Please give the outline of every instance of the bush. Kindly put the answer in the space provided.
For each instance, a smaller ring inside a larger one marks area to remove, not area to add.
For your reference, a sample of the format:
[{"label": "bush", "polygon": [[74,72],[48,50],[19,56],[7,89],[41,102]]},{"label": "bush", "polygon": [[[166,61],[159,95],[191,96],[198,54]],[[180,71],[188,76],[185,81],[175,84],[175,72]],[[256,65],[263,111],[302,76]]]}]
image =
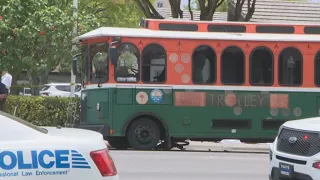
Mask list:
[{"label": "bush", "polygon": [[[19,103],[15,115],[20,118],[36,125],[43,126],[55,126],[59,125],[63,126],[68,119],[68,107],[69,103],[76,103],[77,107],[79,107],[80,100],[79,98],[59,97],[53,97],[31,96],[18,96],[10,95],[7,99],[5,107],[5,112],[13,115],[16,104]],[[79,108],[77,108],[77,114],[79,114]]]}]

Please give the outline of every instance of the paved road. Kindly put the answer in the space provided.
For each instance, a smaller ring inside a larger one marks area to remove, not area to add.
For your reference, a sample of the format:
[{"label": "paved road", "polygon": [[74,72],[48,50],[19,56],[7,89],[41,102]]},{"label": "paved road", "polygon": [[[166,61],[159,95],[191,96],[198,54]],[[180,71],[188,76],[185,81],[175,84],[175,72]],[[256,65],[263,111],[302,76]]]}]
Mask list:
[{"label": "paved road", "polygon": [[207,152],[185,152],[173,151],[169,152],[153,151],[154,152],[146,151],[125,151],[111,150],[110,152],[114,159],[119,172],[120,180],[214,180],[268,180],[268,154],[255,154]]}]

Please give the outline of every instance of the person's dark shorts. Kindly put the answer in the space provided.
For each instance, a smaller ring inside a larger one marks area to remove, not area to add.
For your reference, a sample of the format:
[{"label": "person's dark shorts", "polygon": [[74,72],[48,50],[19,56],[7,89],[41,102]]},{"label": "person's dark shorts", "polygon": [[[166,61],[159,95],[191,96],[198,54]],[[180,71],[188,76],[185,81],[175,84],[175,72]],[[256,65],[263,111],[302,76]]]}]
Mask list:
[{"label": "person's dark shorts", "polygon": [[4,111],[5,104],[6,100],[6,97],[5,99],[1,99],[0,102],[0,111]]}]

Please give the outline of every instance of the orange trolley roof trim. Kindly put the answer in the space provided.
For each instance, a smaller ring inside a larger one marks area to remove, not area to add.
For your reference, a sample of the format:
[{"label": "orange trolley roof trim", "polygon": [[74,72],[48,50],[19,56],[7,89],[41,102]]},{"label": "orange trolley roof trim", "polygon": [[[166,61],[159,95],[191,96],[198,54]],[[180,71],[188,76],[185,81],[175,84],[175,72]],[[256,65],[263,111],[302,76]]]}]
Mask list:
[{"label": "orange trolley roof trim", "polygon": [[296,23],[288,22],[290,23],[285,22],[281,23],[277,23],[261,22],[262,23],[256,22],[245,22],[227,21],[200,21],[184,19],[168,18],[170,19],[147,19],[141,18],[141,21],[157,22],[160,23],[166,22],[174,24],[181,23],[185,23],[204,24],[231,24],[242,25],[246,24],[259,25],[309,25],[320,26],[319,24],[315,24],[310,22],[302,23]]},{"label": "orange trolley roof trim", "polygon": [[288,34],[320,34],[320,24],[314,24],[308,23],[304,24],[290,23],[264,23],[242,22],[230,22],[226,21],[226,22],[221,21],[217,22],[211,21],[195,21],[179,19],[143,19],[143,17],[140,21],[140,26],[147,29],[158,30],[166,30],[187,31],[210,32],[226,32],[249,33],[265,33]]},{"label": "orange trolley roof trim", "polygon": [[269,34],[247,33],[223,33],[201,32],[175,31],[160,31],[147,29],[137,28],[126,28],[104,27],[99,28],[87,33],[77,37],[72,40],[75,43],[88,39],[98,38],[105,37],[126,37],[149,38],[156,38],[179,39],[184,39],[221,40],[251,41],[274,41],[279,42],[277,41],[296,42],[320,42],[320,35],[290,34]]}]

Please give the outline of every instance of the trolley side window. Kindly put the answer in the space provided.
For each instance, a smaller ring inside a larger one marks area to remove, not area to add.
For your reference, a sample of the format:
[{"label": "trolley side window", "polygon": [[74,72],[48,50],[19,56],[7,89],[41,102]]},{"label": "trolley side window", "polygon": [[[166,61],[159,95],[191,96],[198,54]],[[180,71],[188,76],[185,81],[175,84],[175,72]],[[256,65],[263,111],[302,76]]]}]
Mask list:
[{"label": "trolley side window", "polygon": [[108,43],[97,43],[90,45],[90,67],[89,65],[90,71],[90,79],[91,83],[104,83],[108,81]]},{"label": "trolley side window", "polygon": [[256,86],[269,86],[273,84],[273,75],[274,71],[273,64],[273,54],[271,50],[269,48],[265,47],[257,47],[251,52],[250,57],[250,73],[249,71],[250,77],[250,84]]},{"label": "trolley side window", "polygon": [[230,46],[225,49],[222,53],[221,58],[221,82],[226,85],[240,85],[245,83],[245,55],[241,48],[240,48],[236,46]]},{"label": "trolley side window", "polygon": [[197,47],[194,52],[192,58],[192,79],[194,84],[212,84],[216,82],[216,53],[210,46],[204,45]]},{"label": "trolley side window", "polygon": [[87,84],[89,81],[88,67],[89,61],[89,46],[86,44],[81,47],[82,56],[81,59],[81,63],[78,63],[80,67],[81,71],[81,78],[83,81],[83,83]]},{"label": "trolley side window", "polygon": [[138,49],[134,44],[128,43],[122,43],[118,48],[119,58],[118,56],[117,64],[115,70],[115,81],[120,82],[138,82],[139,80],[139,61],[140,53]]},{"label": "trolley side window", "polygon": [[298,86],[302,85],[302,73],[303,57],[300,51],[297,49],[293,47],[290,47],[283,49],[279,55],[278,64],[279,62],[279,84],[283,86]]},{"label": "trolley side window", "polygon": [[314,68],[315,66],[314,72],[315,70],[314,75],[314,82],[316,86],[320,86],[320,51],[318,51],[315,56],[314,65],[315,63]]},{"label": "trolley side window", "polygon": [[167,75],[165,74],[167,73],[166,68],[166,62],[167,56],[166,51],[163,46],[162,46],[158,44],[155,43],[147,45],[143,50],[142,53],[142,81],[148,83],[165,83]]}]

